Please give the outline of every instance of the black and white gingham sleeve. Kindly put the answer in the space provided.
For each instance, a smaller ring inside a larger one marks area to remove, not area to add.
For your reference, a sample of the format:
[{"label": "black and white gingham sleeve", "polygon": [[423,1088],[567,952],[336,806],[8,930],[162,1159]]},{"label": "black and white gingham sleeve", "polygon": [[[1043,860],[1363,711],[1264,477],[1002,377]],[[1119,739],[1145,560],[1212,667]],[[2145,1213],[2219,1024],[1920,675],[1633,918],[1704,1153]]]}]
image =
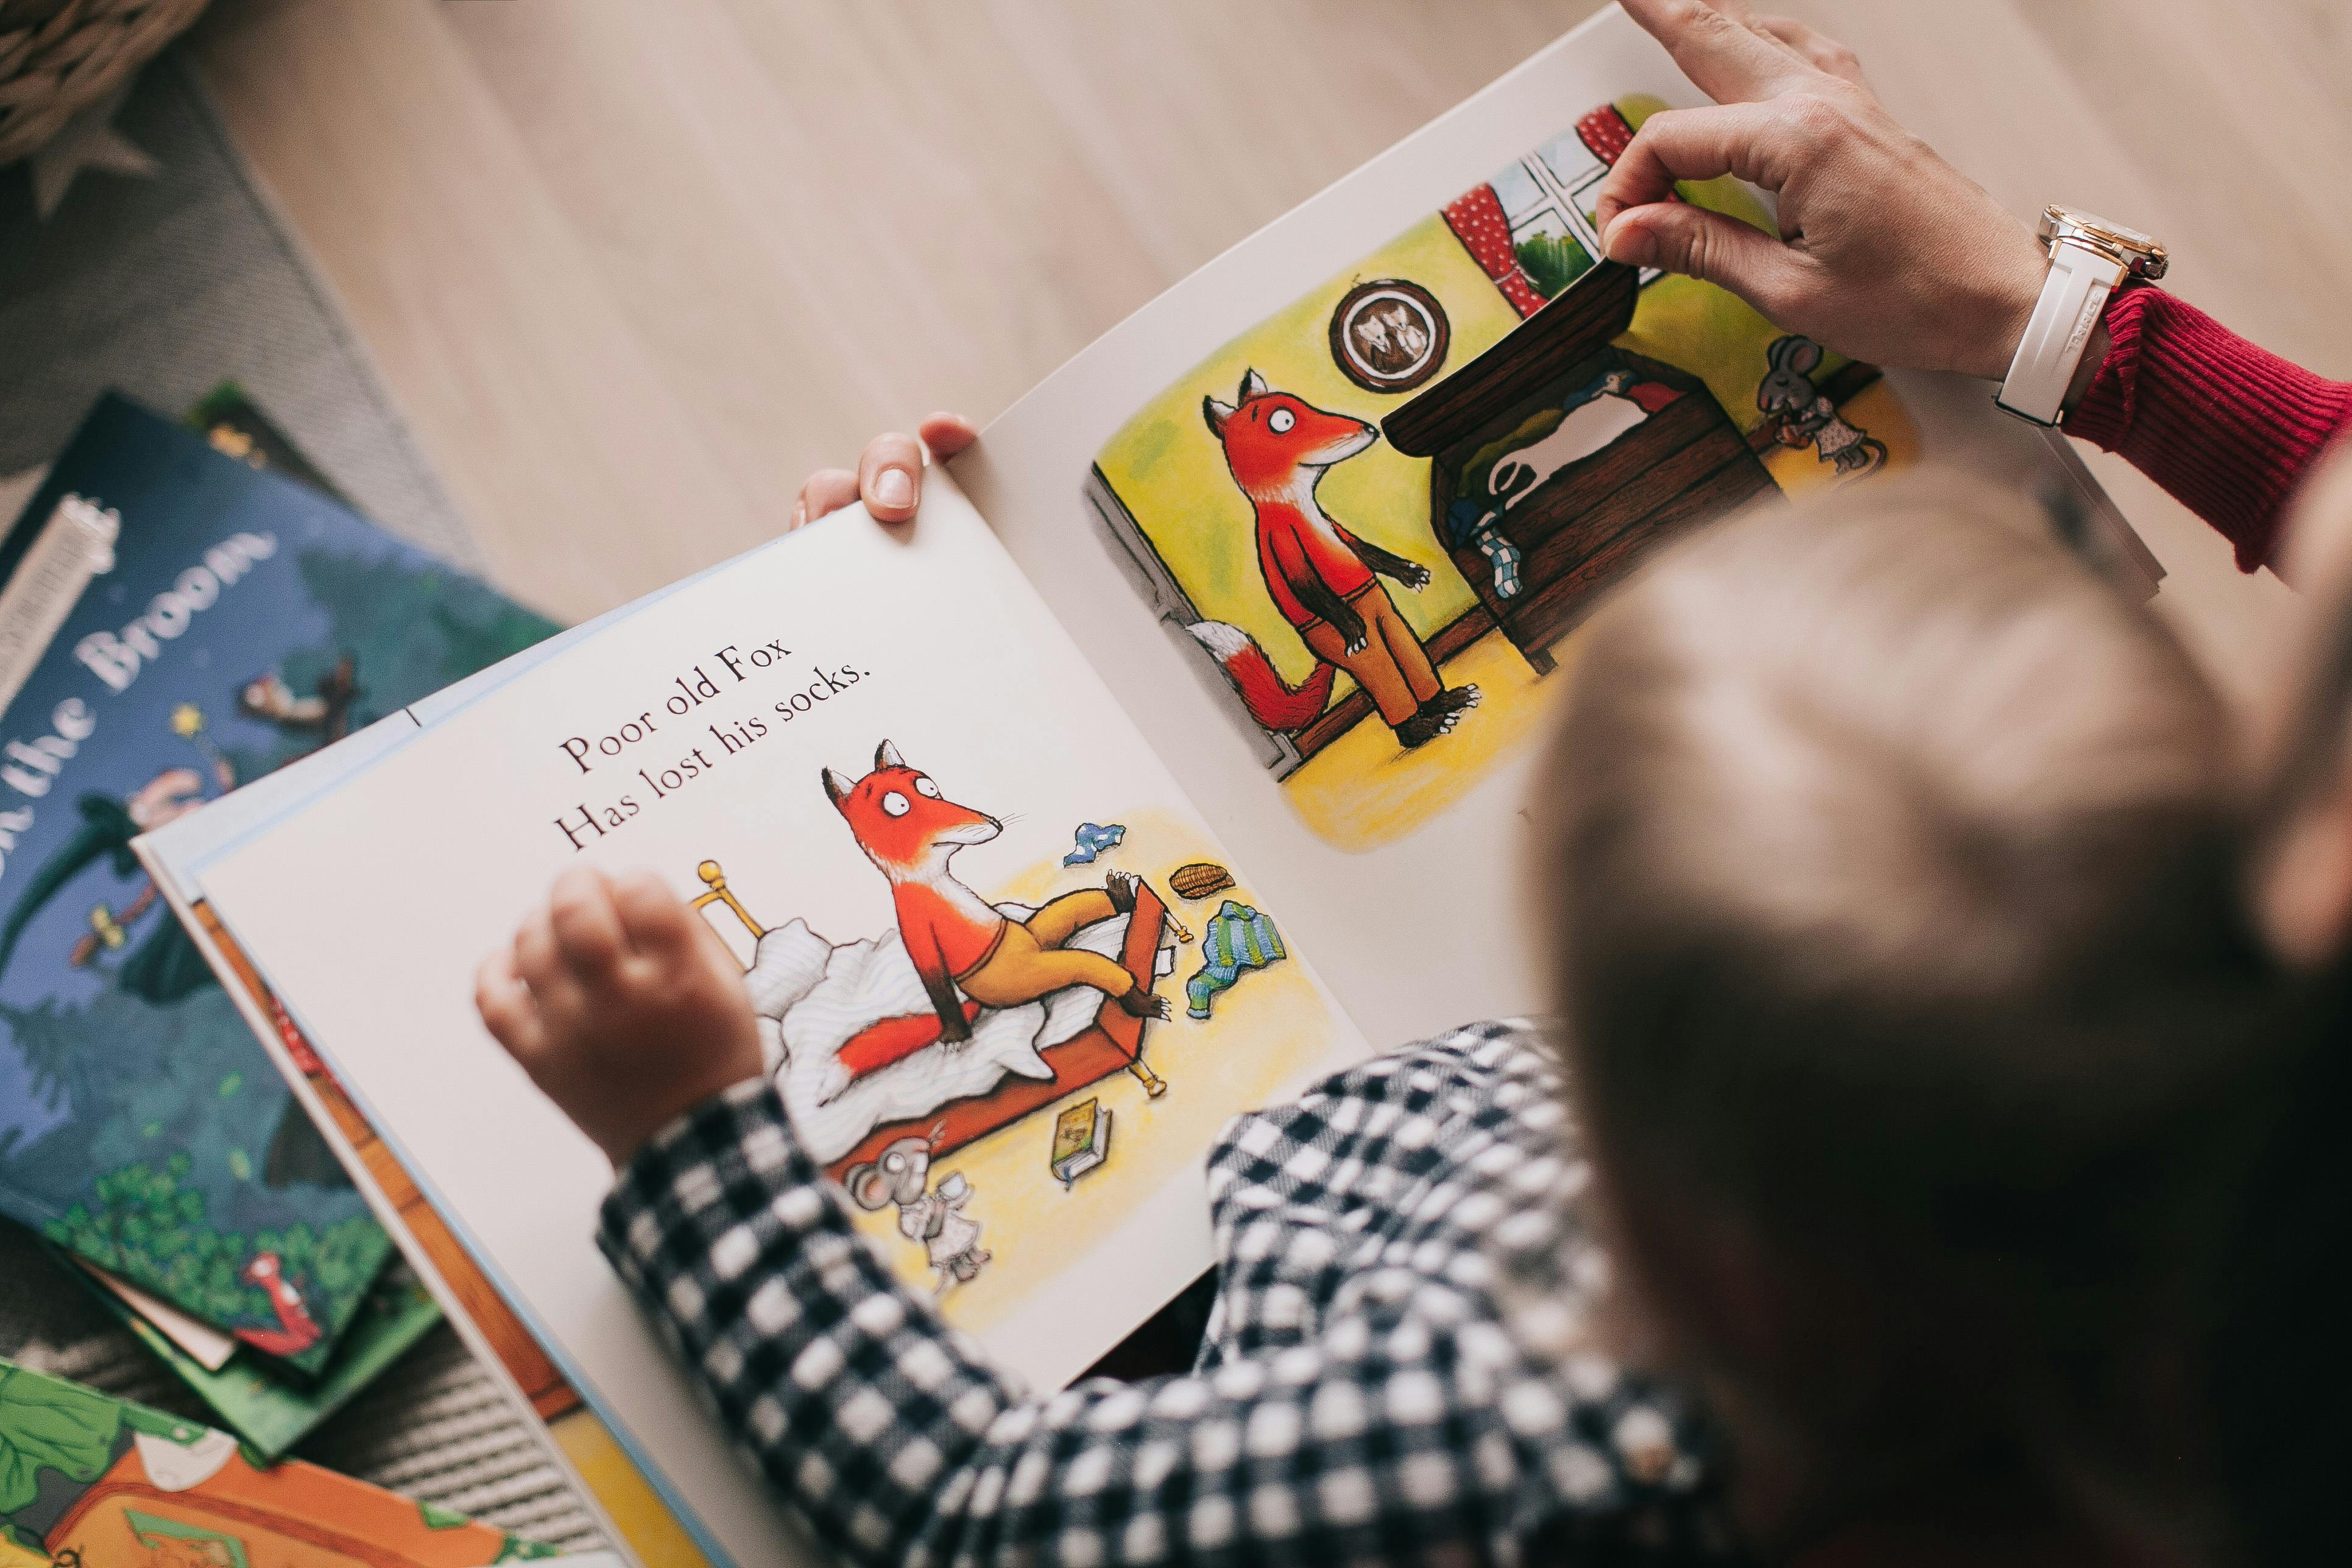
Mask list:
[{"label": "black and white gingham sleeve", "polygon": [[1350,1314],[1312,1342],[1233,1360],[1204,1374],[1132,1384],[1096,1379],[1039,1401],[1028,1398],[919,1298],[900,1288],[854,1230],[843,1204],[792,1136],[781,1100],[765,1082],[742,1085],[675,1122],[634,1159],[604,1207],[602,1243],[617,1269],[652,1310],[730,1431],[824,1542],[853,1564],[1356,1563],[1517,1561],[1529,1542],[1557,1541],[1561,1499],[1613,1497],[1605,1432],[1582,1434],[1570,1384],[1532,1374],[1495,1324],[1417,1317],[1408,1295],[1391,1312]]}]

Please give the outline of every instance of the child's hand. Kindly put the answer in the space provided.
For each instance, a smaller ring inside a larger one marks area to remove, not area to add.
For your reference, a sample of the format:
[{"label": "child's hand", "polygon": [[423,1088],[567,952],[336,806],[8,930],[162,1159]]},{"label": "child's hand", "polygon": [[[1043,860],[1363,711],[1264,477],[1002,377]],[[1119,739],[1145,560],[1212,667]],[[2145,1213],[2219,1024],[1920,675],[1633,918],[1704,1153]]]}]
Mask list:
[{"label": "child's hand", "polygon": [[524,921],[512,945],[493,954],[478,972],[476,1000],[485,1026],[549,1097],[620,1167],[666,1122],[724,1089],[761,1074],[762,1059],[754,1016],[739,969],[717,936],[652,872],[613,878],[582,866],[558,877],[547,904]]},{"label": "child's hand", "polygon": [[884,434],[869,441],[856,469],[824,468],[808,477],[800,493],[790,527],[795,529],[862,500],[877,521],[903,522],[914,517],[920,494],[925,449],[942,461],[967,448],[977,437],[976,428],[961,415],[940,413],[927,417],[919,427],[919,437],[898,433]]}]

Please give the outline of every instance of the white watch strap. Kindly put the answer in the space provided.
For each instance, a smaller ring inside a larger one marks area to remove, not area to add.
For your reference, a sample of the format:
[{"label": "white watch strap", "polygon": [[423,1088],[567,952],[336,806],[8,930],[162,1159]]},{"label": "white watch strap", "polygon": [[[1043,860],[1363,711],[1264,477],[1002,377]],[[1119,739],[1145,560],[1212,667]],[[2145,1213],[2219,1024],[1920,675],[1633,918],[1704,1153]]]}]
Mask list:
[{"label": "white watch strap", "polygon": [[2042,426],[2059,424],[2064,399],[2110,296],[2128,274],[2122,262],[2072,238],[2061,238],[2052,246],[2052,269],[2035,312],[2021,341],[1997,402],[2010,412]]}]

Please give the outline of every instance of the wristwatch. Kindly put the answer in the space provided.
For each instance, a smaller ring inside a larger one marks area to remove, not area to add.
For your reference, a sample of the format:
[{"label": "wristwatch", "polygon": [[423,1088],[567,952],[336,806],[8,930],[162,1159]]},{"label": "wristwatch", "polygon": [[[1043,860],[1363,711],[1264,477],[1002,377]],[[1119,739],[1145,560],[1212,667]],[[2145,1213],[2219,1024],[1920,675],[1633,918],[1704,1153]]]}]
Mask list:
[{"label": "wristwatch", "polygon": [[2053,205],[2046,209],[2038,232],[2052,260],[2045,287],[1996,401],[2003,410],[2042,426],[2054,426],[2061,421],[2064,401],[2111,294],[2129,278],[2159,280],[2169,268],[2166,247],[2150,237],[2095,216]]}]

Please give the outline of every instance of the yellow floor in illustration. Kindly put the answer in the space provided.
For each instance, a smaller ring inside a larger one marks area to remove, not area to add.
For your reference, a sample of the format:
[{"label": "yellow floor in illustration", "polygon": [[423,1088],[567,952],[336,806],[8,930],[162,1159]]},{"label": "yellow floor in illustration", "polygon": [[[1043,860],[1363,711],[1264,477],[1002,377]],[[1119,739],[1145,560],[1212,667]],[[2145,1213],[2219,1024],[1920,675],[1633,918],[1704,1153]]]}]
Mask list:
[{"label": "yellow floor in illustration", "polygon": [[[1890,384],[1883,378],[1870,384],[1839,407],[1839,417],[1887,447],[1889,472],[1916,466],[1922,458],[1922,442],[1917,430]],[[1796,500],[1833,489],[1842,482],[1834,463],[1823,462],[1813,449],[1775,446],[1763,455],[1766,467],[1785,495]]]},{"label": "yellow floor in illustration", "polygon": [[[1412,752],[1401,749],[1391,730],[1373,718],[1358,724],[1307,762],[1284,784],[1293,805],[1318,837],[1348,850],[1367,850],[1408,836],[1476,785],[1499,761],[1539,734],[1547,693],[1559,677],[1539,678],[1503,634],[1494,630],[1446,663],[1442,673],[1449,687],[1473,682],[1481,689],[1481,705],[1465,715],[1453,732]],[[1551,650],[1564,670],[1576,647],[1572,636]]]}]

